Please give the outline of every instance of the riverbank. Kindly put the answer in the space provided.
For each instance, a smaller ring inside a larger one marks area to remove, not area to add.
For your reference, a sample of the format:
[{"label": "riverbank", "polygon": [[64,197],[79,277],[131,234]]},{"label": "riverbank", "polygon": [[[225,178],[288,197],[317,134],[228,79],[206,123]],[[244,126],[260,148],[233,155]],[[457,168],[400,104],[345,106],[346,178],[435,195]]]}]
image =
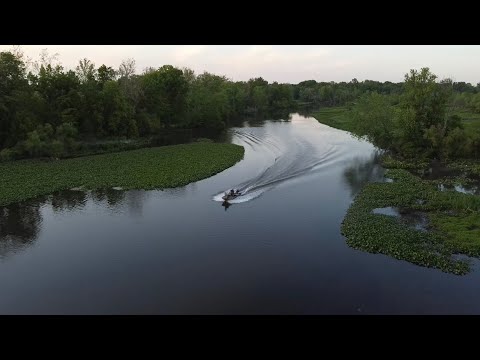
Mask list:
[{"label": "riverbank", "polygon": [[350,110],[346,107],[326,107],[319,110],[313,112],[309,114],[311,116],[321,123],[341,130],[350,131],[350,133],[353,129],[353,125],[352,118],[353,117],[349,116]]},{"label": "riverbank", "polygon": [[[326,107],[308,114],[321,123],[341,130],[349,131],[353,131],[353,117],[349,115],[352,113],[347,107]],[[466,130],[472,132],[480,132],[480,114],[473,113],[465,110],[456,110],[453,114],[460,117]]]},{"label": "riverbank", "polygon": [[347,237],[347,242],[351,247],[373,253],[380,253],[423,266],[436,268],[443,271],[460,275],[471,271],[469,261],[460,258],[456,255],[464,255],[480,258],[480,196],[474,195],[480,191],[480,182],[476,177],[479,165],[471,163],[456,163],[457,167],[442,167],[435,175],[430,164],[419,162],[404,162],[384,155],[382,165],[388,169],[385,175],[387,179],[385,183],[369,183],[360,192],[349,209],[342,223],[342,234]]},{"label": "riverbank", "polygon": [[[468,273],[471,269],[469,261],[460,255],[480,258],[480,196],[480,164],[476,161],[452,161],[442,164],[417,159],[408,161],[385,155],[381,159],[382,166],[386,169],[386,183],[368,183],[355,198],[342,223],[341,233],[346,236],[348,245],[354,248],[373,253],[380,253],[422,266],[436,268],[446,272],[460,275]],[[321,123],[343,130],[352,131],[353,127],[352,119],[347,108],[326,108],[312,114]],[[476,131],[480,119],[468,117],[466,113],[461,117],[467,131]]]},{"label": "riverbank", "polygon": [[119,187],[123,189],[160,189],[177,187],[212,176],[232,166],[244,157],[244,147],[232,144],[200,142],[197,143],[150,148],[121,152],[54,161],[26,160],[4,163],[0,163],[0,206],[2,206],[58,191],[74,188],[93,189]]},{"label": "riverbank", "polygon": [[3,149],[0,152],[0,162],[5,162],[19,160],[56,158],[63,159],[67,159],[95,155],[128,151],[154,147],[173,145],[186,144],[201,141],[206,141],[213,142],[221,139],[225,136],[225,132],[221,130],[202,128],[188,129],[190,128],[172,128],[165,129],[152,136],[141,137],[130,139],[123,137],[114,137],[102,139],[88,138],[79,139],[75,140],[71,139],[68,152],[64,146],[62,151],[53,151],[52,143],[40,143],[39,150],[36,156],[31,155],[24,146]]}]

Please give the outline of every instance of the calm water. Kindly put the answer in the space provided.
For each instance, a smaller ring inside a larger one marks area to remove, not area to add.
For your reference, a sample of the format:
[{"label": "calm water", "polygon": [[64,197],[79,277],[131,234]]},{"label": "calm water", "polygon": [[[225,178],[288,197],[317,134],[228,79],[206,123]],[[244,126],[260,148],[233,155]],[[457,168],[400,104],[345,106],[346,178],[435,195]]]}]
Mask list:
[{"label": "calm water", "polygon": [[[383,171],[375,162],[375,150],[370,144],[356,140],[347,133],[319,124],[313,119],[294,114],[289,121],[267,121],[236,128],[231,131],[230,141],[245,146],[245,159],[214,177],[181,188],[164,191],[126,191],[110,190],[91,192],[69,191],[0,209],[0,313],[7,314],[405,314],[480,313],[480,270],[477,264],[468,276],[456,276],[417,266],[378,254],[370,254],[349,248],[340,232],[341,222],[354,196],[366,181],[383,181]],[[245,194],[227,207],[221,200],[221,193],[233,187],[241,189]]]}]

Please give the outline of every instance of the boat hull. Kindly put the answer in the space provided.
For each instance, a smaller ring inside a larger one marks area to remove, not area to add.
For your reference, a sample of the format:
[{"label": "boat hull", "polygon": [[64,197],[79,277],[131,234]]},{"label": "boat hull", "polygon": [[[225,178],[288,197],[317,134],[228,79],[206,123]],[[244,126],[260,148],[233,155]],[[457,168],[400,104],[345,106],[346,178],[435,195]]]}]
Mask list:
[{"label": "boat hull", "polygon": [[232,200],[238,197],[239,195],[226,195],[221,198],[226,201]]}]

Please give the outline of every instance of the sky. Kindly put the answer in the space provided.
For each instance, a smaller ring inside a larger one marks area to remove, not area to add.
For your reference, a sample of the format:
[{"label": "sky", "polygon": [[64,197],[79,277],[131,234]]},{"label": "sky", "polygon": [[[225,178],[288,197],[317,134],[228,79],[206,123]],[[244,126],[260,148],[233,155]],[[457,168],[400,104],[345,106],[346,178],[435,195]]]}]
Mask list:
[{"label": "sky", "polygon": [[[103,64],[117,69],[123,59],[134,58],[138,74],[148,67],[158,68],[166,64],[193,69],[198,74],[206,71],[219,75],[224,75],[235,81],[245,81],[254,77],[262,77],[269,82],[296,83],[306,80],[347,82],[355,78],[359,81],[370,80],[400,82],[409,70],[427,67],[440,78],[450,77],[455,81],[469,82],[475,85],[480,82],[480,45],[475,45],[26,45],[21,47],[26,55],[36,61],[42,49],[47,49],[50,54],[58,53],[60,62],[66,69],[74,69],[80,59],[86,58],[92,61],[97,67]],[[0,45],[0,51],[10,50],[13,45]]]}]

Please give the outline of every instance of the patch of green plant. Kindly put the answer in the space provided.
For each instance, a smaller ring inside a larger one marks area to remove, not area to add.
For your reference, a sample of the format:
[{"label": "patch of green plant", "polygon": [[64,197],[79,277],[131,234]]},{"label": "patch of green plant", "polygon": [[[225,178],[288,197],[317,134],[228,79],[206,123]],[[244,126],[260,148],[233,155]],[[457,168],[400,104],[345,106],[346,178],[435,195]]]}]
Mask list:
[{"label": "patch of green plant", "polygon": [[453,177],[445,177],[437,179],[431,180],[432,185],[433,184],[451,186],[460,185],[460,186],[464,185],[468,185],[476,182],[475,181],[475,180],[465,176],[455,176]]},{"label": "patch of green plant", "polygon": [[200,142],[196,143],[151,148],[55,161],[25,160],[0,164],[0,206],[2,206],[58,191],[78,187],[89,189],[109,188],[118,186],[124,189],[160,189],[177,187],[209,177],[232,166],[244,157],[244,147],[232,144]]},{"label": "patch of green plant", "polygon": [[[386,171],[386,176],[397,181],[389,184],[395,185],[391,192],[394,198],[398,203],[394,205],[408,206],[414,209],[430,211],[441,210],[453,210],[467,212],[476,211],[480,211],[480,197],[453,191],[451,192],[443,192],[438,190],[438,186],[433,181],[423,180],[403,169],[391,169]],[[417,199],[425,200],[424,204],[418,204]]]},{"label": "patch of green plant", "polygon": [[475,257],[480,257],[480,217],[478,213],[465,213],[451,214],[438,212],[440,213],[433,213],[430,215],[430,219],[433,225],[443,233],[445,234],[445,245],[451,247],[451,251]]},{"label": "patch of green plant", "polygon": [[450,168],[462,171],[466,174],[472,176],[480,177],[480,163],[476,160],[455,160],[457,161],[452,161],[447,164]]},{"label": "patch of green plant", "polygon": [[[478,227],[480,219],[480,198],[475,196],[456,192],[440,192],[435,183],[420,179],[404,169],[392,169],[386,171],[386,176],[393,179],[394,183],[375,183],[367,184],[357,196],[354,202],[347,212],[346,216],[342,224],[342,234],[347,237],[347,243],[354,248],[374,253],[381,253],[422,266],[436,268],[446,272],[457,274],[466,274],[470,269],[467,261],[455,259],[452,255],[457,253],[478,256],[480,247],[480,239]],[[403,222],[401,217],[396,217],[373,213],[374,208],[396,207],[406,211],[417,210],[425,213],[430,223],[428,231],[422,231],[412,228]]]},{"label": "patch of green plant", "polygon": [[339,129],[347,131],[353,131],[353,119],[347,107],[327,107],[310,114],[318,121],[326,125]]},{"label": "patch of green plant", "polygon": [[401,160],[388,154],[382,156],[380,161],[382,166],[386,168],[393,169],[423,169],[428,166],[428,162],[424,160],[414,159],[408,159],[410,160],[403,159]]}]

